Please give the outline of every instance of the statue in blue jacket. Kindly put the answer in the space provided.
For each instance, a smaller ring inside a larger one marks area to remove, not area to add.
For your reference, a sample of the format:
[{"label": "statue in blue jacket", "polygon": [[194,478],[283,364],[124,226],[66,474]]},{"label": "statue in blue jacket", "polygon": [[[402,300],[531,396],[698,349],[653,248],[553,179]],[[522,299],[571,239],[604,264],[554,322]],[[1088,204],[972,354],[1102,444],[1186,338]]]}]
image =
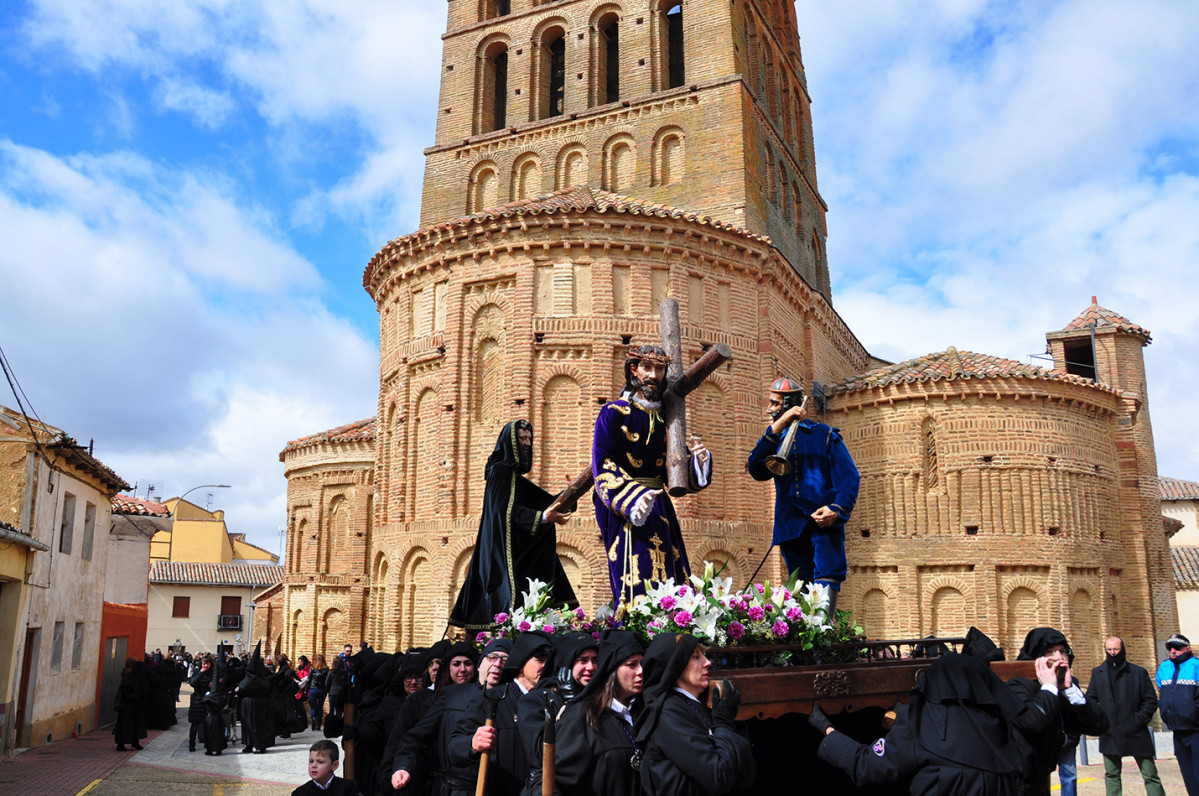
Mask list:
[{"label": "statue in blue jacket", "polygon": [[834,619],[838,593],[847,573],[845,550],[845,527],[856,502],[860,481],[859,473],[837,429],[808,419],[803,387],[793,379],[779,378],[769,389],[768,408],[772,421],[748,457],[747,468],[752,478],[759,481],[774,479],[776,490],[774,515],[773,544],[779,546],[789,572],[806,582],[813,581],[827,585],[830,590],[829,619]]}]

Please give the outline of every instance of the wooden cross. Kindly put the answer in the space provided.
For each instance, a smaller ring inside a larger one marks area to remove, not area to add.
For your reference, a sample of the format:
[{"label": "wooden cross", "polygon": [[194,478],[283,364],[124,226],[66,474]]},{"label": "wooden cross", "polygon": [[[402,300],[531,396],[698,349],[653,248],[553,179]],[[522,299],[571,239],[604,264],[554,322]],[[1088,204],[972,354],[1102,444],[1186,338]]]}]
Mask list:
[{"label": "wooden cross", "polygon": [[[703,383],[705,379],[732,357],[732,347],[722,342],[712,346],[684,372],[682,365],[682,353],[678,301],[668,298],[660,303],[662,347],[672,359],[667,374],[669,384],[662,401],[667,437],[667,489],[669,494],[676,497],[688,493],[689,476],[688,471],[689,451],[687,442],[685,397]],[[595,482],[591,465],[567,486],[555,501],[564,511],[571,510]]]}]

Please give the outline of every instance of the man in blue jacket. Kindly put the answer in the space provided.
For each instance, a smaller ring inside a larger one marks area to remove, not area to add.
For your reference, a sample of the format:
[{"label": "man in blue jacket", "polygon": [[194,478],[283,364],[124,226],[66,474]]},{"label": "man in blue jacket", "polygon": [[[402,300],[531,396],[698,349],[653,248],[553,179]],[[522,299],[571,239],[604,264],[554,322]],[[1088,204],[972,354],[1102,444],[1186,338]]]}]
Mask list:
[{"label": "man in blue jacket", "polygon": [[[779,546],[789,573],[797,573],[802,581],[822,583],[830,587],[829,620],[834,620],[838,592],[848,570],[844,547],[845,527],[856,502],[860,481],[859,473],[837,430],[825,424],[809,420],[803,403],[803,387],[792,379],[780,378],[772,384],[769,392],[768,409],[773,420],[748,457],[747,468],[752,478],[759,481],[774,479],[776,490],[773,543]],[[796,425],[794,440],[785,455],[789,472],[778,474],[768,466],[768,457],[778,455],[781,442],[792,424]]]},{"label": "man in blue jacket", "polygon": [[1199,662],[1193,656],[1189,640],[1180,633],[1175,633],[1165,642],[1170,658],[1162,662],[1157,671],[1156,679],[1159,692],[1159,711],[1165,725],[1173,732],[1175,752],[1187,791],[1189,796],[1199,796]]}]

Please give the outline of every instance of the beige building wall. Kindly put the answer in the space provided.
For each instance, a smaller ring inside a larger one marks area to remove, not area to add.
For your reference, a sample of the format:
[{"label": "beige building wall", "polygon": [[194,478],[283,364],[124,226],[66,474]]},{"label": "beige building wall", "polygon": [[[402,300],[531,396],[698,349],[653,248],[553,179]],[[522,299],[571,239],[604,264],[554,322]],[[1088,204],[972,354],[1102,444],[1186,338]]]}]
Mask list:
[{"label": "beige building wall", "polygon": [[[29,733],[17,742],[37,745],[61,739],[77,731],[86,732],[95,727],[95,703],[105,576],[107,567],[111,494],[98,490],[91,478],[85,480],[60,463],[52,474],[40,457],[36,464],[38,500],[33,509],[33,536],[50,544],[51,552],[36,555],[28,581],[27,628],[40,630],[36,650],[24,649],[22,654],[35,656],[36,677],[29,705]],[[64,515],[73,529],[69,553],[62,549]],[[46,484],[53,484],[53,492],[46,492]],[[90,535],[90,556],[85,550]]]},{"label": "beige building wall", "polygon": [[[252,601],[253,591],[250,587],[189,585],[152,583],[149,590],[146,650],[161,649],[165,651],[179,639],[189,652],[214,652],[219,644],[230,644],[237,653],[246,649],[250,636],[248,604]],[[219,630],[218,625],[222,599],[225,595],[241,597],[242,630]],[[190,598],[189,615],[183,619],[172,617],[175,596]]]},{"label": "beige building wall", "polygon": [[1177,520],[1184,526],[1170,539],[1171,546],[1199,546],[1199,500],[1173,500],[1161,502],[1161,515]]}]

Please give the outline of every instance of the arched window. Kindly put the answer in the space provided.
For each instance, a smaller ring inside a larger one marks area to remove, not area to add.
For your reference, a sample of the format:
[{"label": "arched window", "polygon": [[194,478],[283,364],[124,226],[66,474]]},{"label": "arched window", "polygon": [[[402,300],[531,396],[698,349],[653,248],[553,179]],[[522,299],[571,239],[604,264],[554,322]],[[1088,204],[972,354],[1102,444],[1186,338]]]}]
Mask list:
[{"label": "arched window", "polygon": [[594,79],[592,105],[600,105],[617,101],[620,97],[619,42],[619,17],[615,11],[602,15],[594,27],[596,32],[592,51]]},{"label": "arched window", "polygon": [[684,179],[684,135],[681,129],[676,127],[667,127],[658,131],[655,136],[651,156],[653,160],[651,178],[654,186],[665,185],[680,182]]},{"label": "arched window", "polygon": [[508,59],[508,44],[502,41],[494,41],[484,48],[479,56],[476,133],[481,134],[495,131],[507,127]]},{"label": "arched window", "polygon": [[467,214],[474,214],[499,205],[499,184],[498,175],[494,164],[489,161],[476,166],[470,176],[468,188],[468,201]]},{"label": "arched window", "polygon": [[545,119],[561,116],[564,111],[565,67],[565,47],[566,43],[565,28],[554,24],[543,31],[537,48],[533,74],[535,103],[533,109],[533,120]]},{"label": "arched window", "polygon": [[587,155],[586,151],[581,144],[569,144],[562,149],[558,157],[556,172],[556,190],[563,190],[578,185],[585,184],[588,179],[587,174],[588,170]]},{"label": "arched window", "polygon": [[777,202],[777,165],[775,155],[771,146],[767,144],[764,148],[765,156],[765,172],[764,179],[766,191],[766,197],[772,204]]},{"label": "arched window", "polygon": [[682,5],[671,0],[660,0],[655,17],[658,59],[656,72],[655,89],[660,90],[682,86],[685,81],[684,52],[684,35]]},{"label": "arched window", "polygon": [[524,154],[513,163],[512,182],[510,193],[511,200],[515,201],[540,195],[542,191],[542,172],[540,163],[535,154]]},{"label": "arched window", "polygon": [[603,186],[604,190],[615,191],[628,190],[632,185],[636,170],[636,157],[633,139],[629,134],[620,134],[610,139],[605,145],[604,151]]}]

